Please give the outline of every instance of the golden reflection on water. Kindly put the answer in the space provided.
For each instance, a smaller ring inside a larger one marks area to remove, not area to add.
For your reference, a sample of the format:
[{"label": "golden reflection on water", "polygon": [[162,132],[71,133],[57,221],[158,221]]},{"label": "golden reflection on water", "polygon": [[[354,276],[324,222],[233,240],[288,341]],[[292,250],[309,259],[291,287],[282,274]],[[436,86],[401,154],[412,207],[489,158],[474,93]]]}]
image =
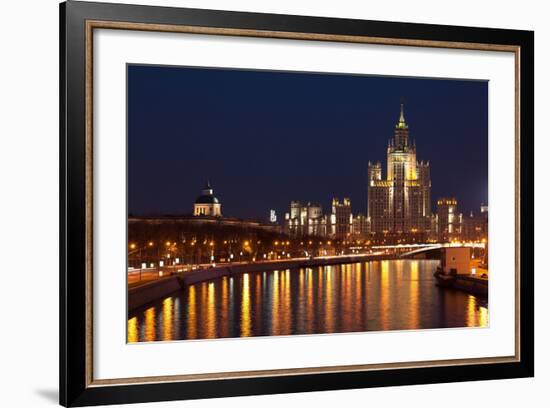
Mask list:
[{"label": "golden reflection on water", "polygon": [[380,316],[381,326],[383,330],[389,330],[389,317],[388,319],[390,305],[389,304],[389,261],[380,261],[380,276],[381,274],[380,283],[381,287],[380,300]]},{"label": "golden reflection on water", "polygon": [[298,297],[297,301],[298,307],[298,315],[304,316],[304,310],[306,298],[305,272],[304,268],[300,268],[298,272],[299,276],[299,282]]},{"label": "golden reflection on water", "polygon": [[[287,334],[291,333],[292,323],[291,297],[290,276],[290,270],[286,269],[284,273],[284,281],[282,299],[282,307],[281,314],[283,318],[283,325],[281,334]],[[283,276],[281,273],[281,277],[283,280]]]},{"label": "golden reflection on water", "polygon": [[402,279],[403,277],[403,272],[404,268],[403,267],[404,261],[400,259],[395,261],[396,276],[398,279]]},{"label": "golden reflection on water", "polygon": [[313,330],[314,316],[313,309],[314,311],[313,288],[313,269],[309,268],[306,268],[307,288],[306,311],[306,330],[311,333]]},{"label": "golden reflection on water", "polygon": [[478,306],[477,301],[475,297],[469,294],[468,299],[466,314],[467,322],[466,327],[487,327],[488,323],[488,310],[486,307]]},{"label": "golden reflection on water", "polygon": [[221,336],[228,336],[230,328],[229,327],[228,304],[229,300],[228,295],[228,285],[229,285],[227,277],[223,277],[221,284],[222,288],[221,289],[221,317],[220,321],[221,327]]},{"label": "golden reflection on water", "polygon": [[[216,309],[215,290],[215,286],[213,282],[209,282],[207,286],[207,303],[206,310],[207,308],[206,323],[206,338],[216,338]],[[203,288],[202,288],[204,293],[204,286]]]},{"label": "golden reflection on water", "polygon": [[134,317],[130,319],[129,318],[127,327],[128,335],[128,342],[130,343],[137,342],[139,341],[138,330],[138,321],[137,317]]},{"label": "golden reflection on water", "polygon": [[487,327],[488,325],[488,308],[486,307],[480,306],[479,309],[479,326],[482,327]]},{"label": "golden reflection on water", "polygon": [[173,339],[173,301],[172,297],[164,299],[163,304],[163,340],[168,341]]},{"label": "golden reflection on water", "polygon": [[258,273],[247,273],[231,278],[225,277],[219,280],[192,285],[180,294],[165,298],[127,321],[127,342],[207,338],[238,336],[278,335],[400,329],[416,329],[442,327],[486,327],[488,323],[488,311],[485,301],[462,292],[443,290],[432,282],[434,263],[415,260],[406,261],[398,260],[342,265]]},{"label": "golden reflection on water", "polygon": [[364,263],[365,272],[364,285],[362,289],[362,293],[361,300],[363,307],[362,314],[362,324],[366,324],[363,322],[367,322],[369,317],[369,300],[370,302],[369,286],[371,282],[371,264],[367,262]]},{"label": "golden reflection on water", "polygon": [[467,325],[468,327],[472,327],[477,326],[477,316],[475,312],[476,310],[476,304],[475,297],[471,295],[468,296],[467,311]]},{"label": "golden reflection on water", "polygon": [[241,336],[250,336],[251,332],[250,304],[250,295],[249,278],[249,274],[245,273],[242,277],[242,282],[243,286],[242,288],[241,311]]},{"label": "golden reflection on water", "polygon": [[174,296],[174,305],[173,310],[174,318],[174,322],[173,339],[176,340],[181,338],[181,314],[180,310],[181,298],[176,296],[175,298]]},{"label": "golden reflection on water", "polygon": [[417,260],[412,260],[410,266],[410,274],[409,297],[410,300],[409,305],[409,314],[410,316],[409,327],[413,329],[419,328],[419,265]]},{"label": "golden reflection on water", "polygon": [[145,341],[155,341],[156,339],[156,326],[155,307],[151,307],[145,311]]},{"label": "golden reflection on water", "polygon": [[188,321],[187,328],[187,334],[188,338],[193,339],[197,338],[197,328],[196,305],[196,289],[194,284],[189,287],[188,304],[188,312],[187,323]]},{"label": "golden reflection on water", "polygon": [[305,271],[303,267],[298,270],[298,296],[296,300],[297,310],[295,323],[297,326],[297,330],[302,331],[304,330],[304,322],[303,318],[305,314],[306,290],[305,277]]},{"label": "golden reflection on water", "polygon": [[256,274],[255,293],[256,304],[255,307],[255,323],[257,327],[261,327],[262,319],[262,283],[262,277],[260,274]]},{"label": "golden reflection on water", "polygon": [[353,304],[354,310],[354,325],[361,319],[362,301],[361,292],[362,284],[361,286],[362,272],[362,264],[358,263],[354,265],[355,282],[353,288],[353,294],[354,300]]},{"label": "golden reflection on water", "polygon": [[325,292],[325,330],[330,333],[334,331],[333,308],[333,284],[332,280],[333,268],[332,266],[327,266],[326,269]]},{"label": "golden reflection on water", "polygon": [[279,271],[275,270],[272,277],[272,298],[271,307],[272,315],[271,324],[272,322],[271,333],[274,334],[279,334],[279,326],[280,322],[279,315]]},{"label": "golden reflection on water", "polygon": [[342,312],[340,317],[342,320],[342,328],[345,330],[350,330],[352,323],[352,310],[351,287],[351,265],[345,265],[341,271],[341,283],[342,297],[341,301],[342,305]]},{"label": "golden reflection on water", "polygon": [[323,292],[323,267],[319,266],[317,270],[317,305],[316,316],[321,317],[323,316],[323,301],[324,303],[323,297],[324,293]]}]

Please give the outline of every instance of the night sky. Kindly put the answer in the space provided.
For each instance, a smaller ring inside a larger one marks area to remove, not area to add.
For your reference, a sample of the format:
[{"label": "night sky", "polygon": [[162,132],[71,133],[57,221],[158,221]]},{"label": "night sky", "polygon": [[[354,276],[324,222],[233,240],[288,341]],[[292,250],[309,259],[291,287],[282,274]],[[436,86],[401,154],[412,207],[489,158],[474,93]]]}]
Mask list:
[{"label": "night sky", "polygon": [[353,213],[366,213],[368,161],[382,161],[385,178],[386,148],[398,118],[401,98],[405,99],[405,118],[409,126],[410,138],[416,140],[418,160],[429,160],[431,168],[433,212],[438,196],[455,196],[459,201],[459,210],[465,213],[479,210],[479,205],[488,200],[488,82],[445,80],[350,75],[128,65],[128,210],[131,215],[189,214],[207,178],[211,179],[215,194],[222,203],[222,213],[226,216],[266,220],[270,209],[275,209],[281,221],[292,200],[319,202],[328,213],[332,197],[350,197]]}]

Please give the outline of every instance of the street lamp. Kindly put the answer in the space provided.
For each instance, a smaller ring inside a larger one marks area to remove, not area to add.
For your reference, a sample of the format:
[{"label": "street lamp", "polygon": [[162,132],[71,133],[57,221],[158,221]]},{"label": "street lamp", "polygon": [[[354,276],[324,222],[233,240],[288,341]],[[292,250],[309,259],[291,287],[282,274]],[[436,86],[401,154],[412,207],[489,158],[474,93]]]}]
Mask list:
[{"label": "street lamp", "polygon": [[146,263],[143,262],[142,252],[143,246],[139,246],[135,243],[130,243],[129,245],[129,249],[133,250],[127,254],[129,255],[138,251],[139,251],[139,258],[138,262],[140,266],[139,271],[139,281],[143,280],[142,279],[142,269],[146,268]]}]

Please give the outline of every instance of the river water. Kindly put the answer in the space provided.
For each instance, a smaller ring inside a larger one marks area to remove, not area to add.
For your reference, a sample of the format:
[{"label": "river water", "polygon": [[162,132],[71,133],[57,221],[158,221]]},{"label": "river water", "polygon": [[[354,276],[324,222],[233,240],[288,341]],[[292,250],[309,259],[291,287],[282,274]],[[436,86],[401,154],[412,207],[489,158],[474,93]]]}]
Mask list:
[{"label": "river water", "polygon": [[133,312],[128,318],[128,341],[132,342],[300,334],[463,327],[482,327],[488,324],[487,300],[458,291],[436,287],[433,275],[439,261],[419,260],[389,260],[299,269],[252,273],[222,278],[216,281],[199,283]]}]

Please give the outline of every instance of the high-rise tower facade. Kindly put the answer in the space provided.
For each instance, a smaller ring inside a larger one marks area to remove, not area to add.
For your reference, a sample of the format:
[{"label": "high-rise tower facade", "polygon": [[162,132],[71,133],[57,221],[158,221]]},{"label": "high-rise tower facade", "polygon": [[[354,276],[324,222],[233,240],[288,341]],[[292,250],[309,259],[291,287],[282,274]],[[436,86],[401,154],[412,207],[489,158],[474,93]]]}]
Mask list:
[{"label": "high-rise tower facade", "polygon": [[404,116],[404,107],[401,103],[400,116],[394,130],[394,137],[388,141],[386,179],[383,178],[381,162],[368,163],[368,214],[371,231],[375,238],[391,240],[425,240],[431,229],[431,213],[430,194],[431,186],[429,162],[418,162],[416,156],[416,146],[409,136],[409,128]]},{"label": "high-rise tower facade", "polygon": [[349,198],[345,198],[341,201],[337,198],[333,198],[332,203],[331,226],[332,230],[331,235],[339,239],[345,239],[350,237],[352,231],[353,223],[353,218],[351,210],[351,202]]}]

